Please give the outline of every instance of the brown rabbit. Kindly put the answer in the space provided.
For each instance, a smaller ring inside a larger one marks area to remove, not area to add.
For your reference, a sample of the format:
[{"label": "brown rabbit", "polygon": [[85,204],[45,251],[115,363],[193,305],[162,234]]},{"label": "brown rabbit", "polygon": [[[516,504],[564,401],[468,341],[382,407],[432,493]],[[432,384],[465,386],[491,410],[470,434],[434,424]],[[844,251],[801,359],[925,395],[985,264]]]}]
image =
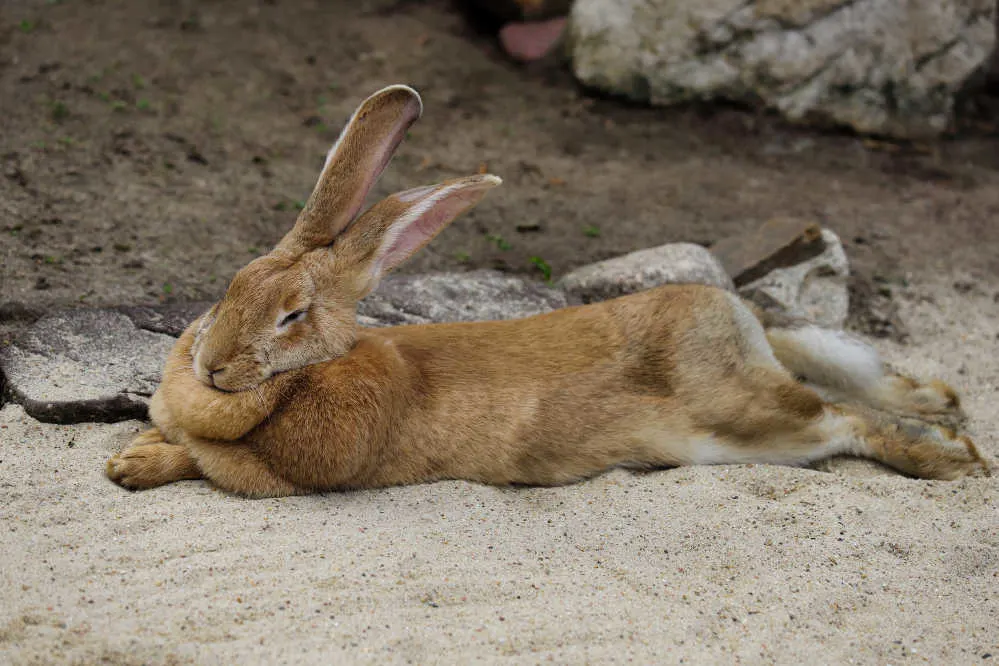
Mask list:
[{"label": "brown rabbit", "polygon": [[[395,85],[370,96],[357,110],[330,153],[316,187],[291,232],[272,251],[237,272],[223,299],[185,331],[167,360],[163,381],[151,401],[153,427],[107,463],[107,476],[127,488],[148,488],[182,479],[206,478],[223,489],[255,497],[455,479],[497,484],[563,484],[621,465],[650,467],[722,463],[805,464],[840,453],[870,457],[916,477],[951,479],[988,468],[970,440],[924,420],[960,417],[957,395],[941,381],[924,384],[885,373],[875,351],[855,339],[803,323],[771,320],[726,291],[704,286],[667,286],[602,303],[565,309],[523,320],[363,329],[356,324],[356,304],[390,271],[501,182],[492,175],[471,176],[392,195],[355,219],[366,195],[423,107],[416,91]],[[834,399],[860,404],[832,404],[796,379],[796,375]]]}]

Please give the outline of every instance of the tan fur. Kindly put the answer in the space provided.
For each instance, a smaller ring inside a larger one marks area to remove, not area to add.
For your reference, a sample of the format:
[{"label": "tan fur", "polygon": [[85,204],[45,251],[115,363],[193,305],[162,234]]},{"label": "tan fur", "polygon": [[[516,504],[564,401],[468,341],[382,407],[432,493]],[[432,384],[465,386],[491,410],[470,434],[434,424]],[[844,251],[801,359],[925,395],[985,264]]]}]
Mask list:
[{"label": "tan fur", "polygon": [[[472,177],[394,195],[351,222],[341,211],[359,205],[419,107],[413,91],[395,86],[367,99],[332,152],[311,202],[292,231],[270,255],[256,260],[237,274],[222,301],[188,328],[172,350],[150,409],[155,427],[107,463],[108,476],[125,487],[141,489],[201,475],[223,489],[253,497],[405,484],[457,478],[495,484],[560,484],[582,479],[617,465],[644,466],[753,462],[800,465],[841,453],[872,457],[906,473],[929,478],[952,478],[987,467],[969,440],[937,427],[853,405],[829,405],[786,370],[781,357],[807,359],[807,347],[773,349],[755,313],[728,292],[704,286],[667,286],[623,298],[514,321],[361,329],[355,323],[356,302],[377,285],[378,278],[422,245],[499,182],[491,176]],[[953,407],[949,386],[899,382],[903,394],[939,395]],[[286,326],[281,318],[301,308],[304,314]],[[860,394],[851,397],[867,404],[878,401]]]}]

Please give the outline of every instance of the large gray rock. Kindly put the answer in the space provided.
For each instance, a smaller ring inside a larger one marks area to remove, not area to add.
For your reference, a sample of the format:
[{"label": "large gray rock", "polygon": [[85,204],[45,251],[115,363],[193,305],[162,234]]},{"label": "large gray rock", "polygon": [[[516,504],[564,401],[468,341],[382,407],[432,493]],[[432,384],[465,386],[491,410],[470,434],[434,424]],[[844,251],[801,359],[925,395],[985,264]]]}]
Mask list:
[{"label": "large gray rock", "polygon": [[987,67],[995,42],[996,0],[704,0],[576,0],[570,16],[567,44],[576,76],[587,85],[635,99],[662,105],[701,99],[723,99],[767,106],[795,121],[816,121],[849,126],[860,132],[915,138],[936,135],[951,126],[955,96],[975,73]]},{"label": "large gray rock", "polygon": [[847,282],[850,273],[848,260],[838,236],[830,230],[823,229],[821,234],[826,248],[820,255],[793,266],[773,270],[763,277],[739,289],[740,294],[769,309],[776,308],[790,315],[802,317],[823,327],[838,329],[842,328],[848,316],[849,296]]},{"label": "large gray rock", "polygon": [[699,245],[687,243],[675,243],[633,252],[629,254],[585,266],[571,272],[562,278],[559,285],[572,296],[586,303],[603,300],[667,284],[706,284],[730,290],[734,288],[731,278],[710,251]]},{"label": "large gray rock", "polygon": [[404,324],[509,319],[525,317],[550,311],[568,305],[564,292],[531,281],[494,271],[483,270],[466,273],[450,273],[392,276],[381,283],[378,288],[359,305],[360,323],[370,326],[384,326]]},{"label": "large gray rock", "polygon": [[61,423],[88,421],[113,421],[144,417],[148,399],[159,381],[161,367],[174,341],[171,337],[137,328],[129,318],[117,311],[98,309],[78,309],[58,312],[41,318],[29,327],[16,343],[0,348],[0,363],[7,381],[6,391],[9,397],[22,405],[31,416],[43,421]]}]

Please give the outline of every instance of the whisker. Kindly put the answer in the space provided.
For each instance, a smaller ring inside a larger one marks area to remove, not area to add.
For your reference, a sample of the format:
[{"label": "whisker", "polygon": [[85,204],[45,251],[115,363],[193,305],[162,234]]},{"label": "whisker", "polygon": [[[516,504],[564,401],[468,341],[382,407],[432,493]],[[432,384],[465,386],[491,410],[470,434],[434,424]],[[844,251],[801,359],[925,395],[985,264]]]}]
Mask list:
[{"label": "whisker", "polygon": [[266,409],[266,402],[262,391],[259,386],[255,386],[251,389],[257,400],[261,409]]}]

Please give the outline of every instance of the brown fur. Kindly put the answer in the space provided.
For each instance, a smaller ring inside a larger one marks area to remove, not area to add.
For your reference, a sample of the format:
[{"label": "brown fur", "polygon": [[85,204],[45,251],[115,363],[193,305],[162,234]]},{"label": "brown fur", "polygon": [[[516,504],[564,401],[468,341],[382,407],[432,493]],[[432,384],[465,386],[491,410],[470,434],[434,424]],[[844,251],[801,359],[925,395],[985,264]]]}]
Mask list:
[{"label": "brown fur", "polygon": [[[668,286],[610,301],[513,321],[360,329],[355,322],[356,304],[386,273],[499,183],[493,176],[476,176],[393,195],[350,223],[368,190],[418,111],[416,93],[394,86],[366,100],[332,151],[313,197],[293,229],[270,255],[255,260],[235,276],[223,300],[186,330],[171,353],[150,409],[155,427],[107,463],[108,476],[127,488],[144,488],[202,475],[223,489],[250,496],[269,496],[347,488],[364,488],[458,478],[494,484],[562,484],[590,476],[617,465],[652,466],[731,462],[802,464],[837,453],[865,455],[917,476],[948,479],[986,467],[970,441],[936,427],[853,407],[827,405],[779,362],[780,355],[805,361],[808,350],[772,348],[753,312],[725,291],[703,286]],[[951,405],[952,390],[941,384],[895,388],[889,376],[883,393],[909,406],[930,396]]]}]

